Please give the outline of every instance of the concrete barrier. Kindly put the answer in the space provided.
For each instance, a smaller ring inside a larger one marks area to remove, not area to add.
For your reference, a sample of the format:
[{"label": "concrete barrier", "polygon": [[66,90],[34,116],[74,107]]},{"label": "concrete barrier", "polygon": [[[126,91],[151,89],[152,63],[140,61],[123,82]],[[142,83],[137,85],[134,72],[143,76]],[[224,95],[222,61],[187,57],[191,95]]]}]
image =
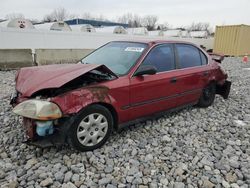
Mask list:
[{"label": "concrete barrier", "polygon": [[92,49],[36,49],[35,52],[35,63],[38,65],[57,64],[68,63],[76,63],[81,59],[93,51]]},{"label": "concrete barrier", "polygon": [[31,49],[0,49],[0,69],[10,69],[24,67],[28,66],[32,66],[33,64],[32,52]]}]

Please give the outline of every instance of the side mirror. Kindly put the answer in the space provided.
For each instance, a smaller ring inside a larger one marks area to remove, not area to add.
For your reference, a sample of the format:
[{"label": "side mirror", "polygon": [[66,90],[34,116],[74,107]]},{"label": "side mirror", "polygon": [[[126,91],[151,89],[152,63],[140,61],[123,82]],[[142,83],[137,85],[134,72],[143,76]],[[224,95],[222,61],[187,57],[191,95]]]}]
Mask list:
[{"label": "side mirror", "polygon": [[134,76],[151,75],[156,74],[157,70],[154,66],[148,65],[143,65],[145,66],[140,66],[135,73]]}]

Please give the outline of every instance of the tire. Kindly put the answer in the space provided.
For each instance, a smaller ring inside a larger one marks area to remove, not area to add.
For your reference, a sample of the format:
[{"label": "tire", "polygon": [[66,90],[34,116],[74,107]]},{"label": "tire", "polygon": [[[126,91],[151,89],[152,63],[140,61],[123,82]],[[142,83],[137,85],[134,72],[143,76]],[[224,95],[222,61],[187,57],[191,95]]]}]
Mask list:
[{"label": "tire", "polygon": [[113,126],[113,119],[112,115],[108,109],[103,106],[99,105],[92,105],[80,111],[77,115],[76,115],[74,123],[72,125],[69,130],[68,136],[68,140],[69,144],[75,148],[76,150],[83,151],[90,151],[96,149],[100,147],[107,141],[111,134]]},{"label": "tire", "polygon": [[197,105],[200,107],[203,107],[204,108],[209,106],[213,104],[215,98],[216,92],[216,87],[215,83],[210,83],[208,86],[203,89],[202,93]]}]

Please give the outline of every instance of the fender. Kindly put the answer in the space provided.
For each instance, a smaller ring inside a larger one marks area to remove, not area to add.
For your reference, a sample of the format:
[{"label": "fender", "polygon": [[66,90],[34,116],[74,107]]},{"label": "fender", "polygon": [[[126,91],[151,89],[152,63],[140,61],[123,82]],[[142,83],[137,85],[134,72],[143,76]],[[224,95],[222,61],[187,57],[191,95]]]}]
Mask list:
[{"label": "fender", "polygon": [[52,98],[51,97],[50,101],[56,103],[60,108],[64,116],[77,113],[82,109],[87,106],[93,103],[106,103],[111,104],[115,102],[113,96],[112,98],[109,94],[109,88],[104,86],[88,86],[90,87],[86,87],[74,90]]}]

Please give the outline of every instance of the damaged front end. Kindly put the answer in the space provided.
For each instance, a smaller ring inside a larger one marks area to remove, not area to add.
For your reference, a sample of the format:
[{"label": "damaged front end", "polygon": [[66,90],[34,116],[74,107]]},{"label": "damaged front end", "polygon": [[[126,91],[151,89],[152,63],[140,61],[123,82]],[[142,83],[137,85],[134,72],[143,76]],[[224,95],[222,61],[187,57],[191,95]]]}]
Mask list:
[{"label": "damaged front end", "polygon": [[25,142],[30,145],[33,145],[38,147],[45,148],[53,146],[60,146],[64,144],[66,140],[68,130],[74,121],[74,116],[70,116],[72,117],[65,117],[57,120],[51,121],[45,121],[39,122],[32,119],[27,118],[23,117],[23,123],[26,134],[26,140]]},{"label": "damaged front end", "polygon": [[[34,83],[31,82],[32,78],[28,77],[24,78],[23,75],[27,76],[28,72],[30,72],[24,69],[19,72],[16,81],[16,88],[17,92],[11,97],[11,103],[14,107],[13,112],[18,115],[23,117],[23,125],[26,132],[27,143],[29,144],[38,146],[43,148],[57,145],[61,145],[65,143],[68,131],[74,120],[75,114],[94,101],[97,102],[103,101],[110,102],[110,98],[108,96],[108,88],[104,86],[100,86],[99,83],[117,78],[109,69],[102,65],[95,66],[77,65],[71,65],[76,68],[70,68],[69,72],[63,70],[63,74],[56,73],[58,77],[52,76],[34,78]],[[42,73],[35,69],[31,71],[31,74],[35,72],[40,76],[45,75],[43,70],[50,70],[45,67],[42,67]],[[83,74],[80,74],[79,69],[82,69]],[[83,68],[87,66],[87,70]],[[49,77],[51,78],[50,80],[46,79]]]},{"label": "damaged front end", "polygon": [[17,105],[13,110],[14,113],[23,117],[23,124],[26,134],[27,142],[34,145],[42,147],[47,147],[55,145],[60,145],[64,143],[65,139],[65,135],[67,131],[67,127],[72,121],[70,117],[64,117],[59,107],[54,103],[47,101],[39,100],[35,99],[31,99],[23,102]]}]

